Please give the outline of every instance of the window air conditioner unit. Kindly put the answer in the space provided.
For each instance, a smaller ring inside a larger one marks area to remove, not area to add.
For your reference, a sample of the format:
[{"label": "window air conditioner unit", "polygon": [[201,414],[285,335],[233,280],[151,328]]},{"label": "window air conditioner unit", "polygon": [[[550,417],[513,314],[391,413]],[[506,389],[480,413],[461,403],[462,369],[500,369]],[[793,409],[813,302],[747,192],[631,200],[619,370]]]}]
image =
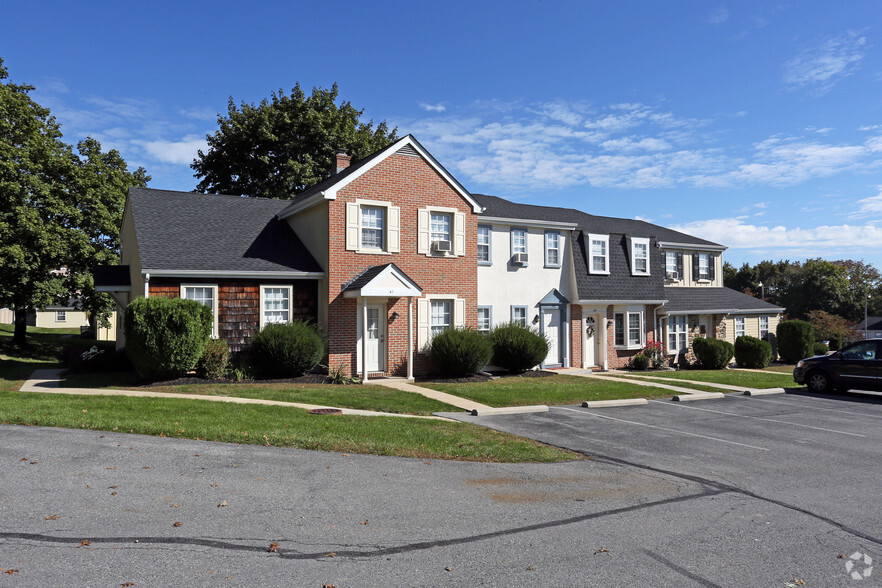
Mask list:
[{"label": "window air conditioner unit", "polygon": [[679,274],[677,271],[669,272],[671,271],[667,272],[666,273],[666,278],[676,280],[680,279],[679,278]]},{"label": "window air conditioner unit", "polygon": [[514,264],[525,265],[528,263],[528,253],[514,253],[512,260]]},{"label": "window air conditioner unit", "polygon": [[449,253],[451,250],[451,241],[447,240],[432,241],[432,247],[433,251],[441,253]]}]

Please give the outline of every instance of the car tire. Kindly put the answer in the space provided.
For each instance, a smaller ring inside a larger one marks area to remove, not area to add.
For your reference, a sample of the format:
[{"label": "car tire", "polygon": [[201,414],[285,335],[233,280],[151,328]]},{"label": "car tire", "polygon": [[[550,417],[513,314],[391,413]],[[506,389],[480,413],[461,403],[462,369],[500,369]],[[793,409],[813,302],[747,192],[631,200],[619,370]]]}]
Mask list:
[{"label": "car tire", "polygon": [[819,393],[828,393],[832,391],[832,385],[830,378],[826,373],[819,371],[813,371],[808,374],[806,381],[807,386],[812,392]]}]

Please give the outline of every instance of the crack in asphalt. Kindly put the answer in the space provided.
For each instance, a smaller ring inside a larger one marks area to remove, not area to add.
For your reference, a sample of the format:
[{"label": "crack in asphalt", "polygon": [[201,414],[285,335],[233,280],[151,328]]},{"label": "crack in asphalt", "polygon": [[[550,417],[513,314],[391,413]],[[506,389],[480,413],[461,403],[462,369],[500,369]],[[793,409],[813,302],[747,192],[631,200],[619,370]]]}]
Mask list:
[{"label": "crack in asphalt", "polygon": [[[399,554],[435,548],[467,544],[512,535],[558,527],[650,508],[714,496],[728,492],[724,490],[709,489],[705,487],[701,492],[582,515],[463,537],[411,543],[398,546],[380,547],[369,550],[347,550],[312,552],[302,552],[292,549],[279,547],[275,554],[283,559],[304,560],[333,558],[368,558]],[[100,537],[88,536],[92,545],[104,543],[134,543],[152,545],[177,545],[200,546],[233,551],[258,552],[270,553],[267,546],[246,545],[213,539],[205,539],[181,537]],[[0,540],[18,540],[66,544],[80,544],[84,538],[61,537],[42,534],[11,532],[0,532]]]},{"label": "crack in asphalt", "polygon": [[696,582],[702,586],[709,588],[722,588],[720,585],[713,583],[698,575],[691,572],[685,568],[677,564],[658,554],[646,549],[639,549],[644,553],[653,559],[659,562],[678,573]]}]

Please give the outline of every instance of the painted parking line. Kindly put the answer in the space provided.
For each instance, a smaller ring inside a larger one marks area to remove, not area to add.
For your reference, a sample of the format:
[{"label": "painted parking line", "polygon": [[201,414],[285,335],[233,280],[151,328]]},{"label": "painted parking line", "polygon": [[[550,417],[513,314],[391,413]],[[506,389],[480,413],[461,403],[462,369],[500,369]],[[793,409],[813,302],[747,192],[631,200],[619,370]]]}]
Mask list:
[{"label": "painted parking line", "polygon": [[[805,410],[832,412],[843,414],[847,414],[856,416],[882,419],[882,415],[876,415],[863,413],[852,410],[837,409],[806,406],[801,406],[797,405],[792,402],[774,400],[763,398],[761,399],[757,398],[758,401],[779,404]],[[737,398],[745,400],[750,400],[750,397],[743,397],[733,396],[733,398]]]},{"label": "painted parking line", "polygon": [[865,438],[865,435],[849,432],[801,424],[782,420],[750,415],[745,415],[723,411],[682,405],[665,401],[650,400],[650,402],[655,402],[665,406],[668,406],[714,413],[731,416],[759,420],[798,427],[805,428],[827,432],[839,433],[844,435]]},{"label": "painted parking line", "polygon": [[663,427],[634,421],[627,420],[599,414],[586,410],[581,410],[563,407],[549,407],[549,410],[566,410],[595,417],[638,426],[655,429],[687,436],[696,437],[725,443],[762,451],[769,451],[769,448],[764,448],[720,438]]}]

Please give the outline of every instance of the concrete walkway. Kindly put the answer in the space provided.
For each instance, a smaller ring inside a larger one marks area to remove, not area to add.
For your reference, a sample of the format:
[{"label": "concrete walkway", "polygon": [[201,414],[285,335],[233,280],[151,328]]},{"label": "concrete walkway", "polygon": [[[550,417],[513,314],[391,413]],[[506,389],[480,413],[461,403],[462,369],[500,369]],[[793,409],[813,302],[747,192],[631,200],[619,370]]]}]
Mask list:
[{"label": "concrete walkway", "polygon": [[672,400],[682,400],[686,399],[693,400],[717,398],[722,398],[722,394],[702,391],[695,389],[666,384],[655,381],[648,381],[632,380],[622,375],[611,375],[608,373],[600,373],[578,368],[567,368],[563,370],[556,370],[556,372],[575,376],[593,378],[603,380],[620,382],[625,381],[637,385],[665,389],[676,393]]},{"label": "concrete walkway", "polygon": [[[718,389],[725,390],[732,392],[740,392],[747,395],[756,395],[765,391],[772,390],[783,392],[783,387],[773,388],[755,388],[744,386],[734,385],[693,380],[670,378],[658,378],[651,380],[654,382],[661,380],[685,383],[690,383]],[[654,377],[649,375],[629,373],[620,375],[617,377],[632,378],[642,378],[651,379]],[[760,371],[758,370],[744,370],[747,371]]]},{"label": "concrete walkway", "polygon": [[382,378],[375,378],[368,380],[367,385],[377,385],[411,393],[415,393],[462,409],[467,411],[486,410],[492,407],[466,399],[442,392],[415,385],[404,378],[384,377]]},{"label": "concrete walkway", "polygon": [[[40,369],[35,371],[19,390],[23,392],[49,393],[79,395],[144,397],[184,399],[241,404],[250,404],[292,407],[308,410],[317,409],[338,408],[328,406],[248,398],[175,393],[169,393],[139,390],[90,389],[84,388],[61,388],[60,384],[64,370],[58,369]],[[345,415],[370,416],[386,416],[406,418],[416,418],[438,420],[449,420],[442,417],[390,413],[344,408],[339,409]]]}]

